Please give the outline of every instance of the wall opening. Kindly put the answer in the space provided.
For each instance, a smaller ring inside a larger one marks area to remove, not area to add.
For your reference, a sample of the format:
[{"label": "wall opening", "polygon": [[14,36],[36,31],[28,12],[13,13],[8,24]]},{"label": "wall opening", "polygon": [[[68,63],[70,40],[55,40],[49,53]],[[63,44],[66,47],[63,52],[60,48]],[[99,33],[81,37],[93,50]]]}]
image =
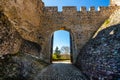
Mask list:
[{"label": "wall opening", "polygon": [[63,30],[60,30],[56,31],[53,33],[52,40],[51,55],[51,62],[54,63],[71,63],[72,62],[72,58],[71,55],[72,57],[71,51],[72,53],[71,42],[71,36],[69,31]]}]

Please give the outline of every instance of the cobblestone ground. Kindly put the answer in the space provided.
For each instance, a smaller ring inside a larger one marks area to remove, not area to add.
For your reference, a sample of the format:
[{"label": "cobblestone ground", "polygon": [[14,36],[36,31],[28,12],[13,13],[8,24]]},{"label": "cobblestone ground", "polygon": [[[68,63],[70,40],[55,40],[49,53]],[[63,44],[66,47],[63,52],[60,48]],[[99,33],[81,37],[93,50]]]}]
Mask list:
[{"label": "cobblestone ground", "polygon": [[52,64],[41,71],[40,74],[38,74],[36,78],[33,80],[87,80],[77,68],[71,64],[66,64],[68,63],[64,64],[66,63],[56,63]]}]

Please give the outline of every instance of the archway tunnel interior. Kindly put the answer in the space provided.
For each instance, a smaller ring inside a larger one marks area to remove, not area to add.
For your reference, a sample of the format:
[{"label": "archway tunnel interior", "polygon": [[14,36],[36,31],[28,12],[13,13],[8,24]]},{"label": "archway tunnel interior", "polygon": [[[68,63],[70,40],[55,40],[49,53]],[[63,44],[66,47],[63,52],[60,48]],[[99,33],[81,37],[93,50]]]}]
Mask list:
[{"label": "archway tunnel interior", "polygon": [[52,42],[51,47],[51,63],[60,63],[58,62],[62,63],[60,62],[65,63],[71,63],[72,61],[72,49],[71,45],[72,47],[71,33],[69,31],[65,30],[59,30],[55,31],[52,35],[52,39],[51,42],[52,40],[51,44]]}]

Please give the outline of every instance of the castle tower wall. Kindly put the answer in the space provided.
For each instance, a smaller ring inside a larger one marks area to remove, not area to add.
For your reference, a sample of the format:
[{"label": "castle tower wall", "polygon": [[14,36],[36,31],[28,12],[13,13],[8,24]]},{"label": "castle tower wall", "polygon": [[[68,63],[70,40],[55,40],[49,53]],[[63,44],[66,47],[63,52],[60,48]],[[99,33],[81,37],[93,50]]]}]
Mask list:
[{"label": "castle tower wall", "polygon": [[110,0],[110,6],[120,6],[120,0]]}]

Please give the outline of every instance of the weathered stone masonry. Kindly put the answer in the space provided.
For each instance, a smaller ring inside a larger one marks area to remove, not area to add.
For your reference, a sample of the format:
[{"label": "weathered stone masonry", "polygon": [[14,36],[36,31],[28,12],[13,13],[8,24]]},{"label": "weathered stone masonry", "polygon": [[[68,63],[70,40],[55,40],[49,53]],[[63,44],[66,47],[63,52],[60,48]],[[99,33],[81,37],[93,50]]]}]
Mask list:
[{"label": "weathered stone masonry", "polygon": [[76,8],[77,7],[63,7],[63,11],[62,12],[58,12],[58,11],[57,7],[44,7],[45,21],[43,22],[43,26],[45,30],[45,31],[43,29],[43,33],[45,32],[46,36],[46,47],[44,47],[48,50],[44,50],[45,53],[49,53],[49,55],[51,55],[50,50],[51,46],[47,46],[50,45],[51,36],[54,31],[59,30],[63,27],[65,28],[65,30],[69,31],[71,34],[72,38],[72,42],[73,46],[72,45],[73,53],[73,63],[75,62],[77,55],[79,52],[79,51],[85,44],[93,35],[97,30],[104,22],[105,20],[109,18],[109,17],[114,11],[116,7],[112,6],[108,7],[100,7],[100,10],[98,11],[97,12],[93,6],[92,8],[91,6],[90,11],[87,11],[85,7],[83,7],[82,6],[81,11],[77,11]]},{"label": "weathered stone masonry", "polygon": [[41,51],[39,52],[39,56],[36,57],[38,57],[43,60],[44,60],[49,63],[51,58],[51,39],[54,31],[59,30],[63,27],[65,28],[65,30],[69,31],[71,35],[72,43],[73,63],[75,63],[79,51],[85,44],[93,35],[97,30],[104,22],[105,20],[109,18],[109,17],[114,11],[117,7],[115,6],[104,7],[100,7],[99,11],[96,11],[94,7],[92,7],[91,6],[90,11],[87,11],[85,7],[83,7],[82,6],[81,11],[77,11],[76,8],[77,7],[63,7],[63,11],[59,13],[57,7],[45,7],[43,2],[42,1],[36,0],[32,2],[33,1],[28,0],[25,2],[24,0],[18,1],[19,0],[14,1],[10,1],[8,0],[7,2],[3,0],[2,0],[0,4],[1,4],[1,8],[3,9],[3,13],[7,16],[10,21],[12,25],[18,32],[22,38],[36,43],[40,45],[41,47]]},{"label": "weathered stone masonry", "polygon": [[[87,11],[85,7],[81,7],[81,10],[79,11],[76,10],[76,7],[63,7],[63,8],[62,12],[58,12],[58,11],[57,7],[45,7],[43,2],[40,0],[1,0],[0,3],[0,59],[3,59],[3,61],[3,63],[6,58],[5,56],[4,60],[3,57],[8,54],[16,54],[18,53],[23,56],[14,56],[13,57],[13,61],[17,60],[16,64],[20,64],[22,61],[22,65],[20,65],[20,67],[24,66],[33,66],[31,65],[34,64],[34,61],[35,60],[29,56],[42,60],[48,63],[50,63],[51,59],[51,50],[52,44],[51,42],[54,31],[62,29],[69,31],[71,35],[72,46],[72,59],[73,63],[77,65],[83,72],[89,76],[99,77],[104,74],[100,74],[105,70],[108,74],[110,72],[115,73],[118,71],[119,67],[119,60],[120,56],[118,54],[117,56],[115,55],[108,59],[107,58],[112,52],[116,53],[117,50],[119,54],[119,32],[120,17],[119,19],[120,6],[119,8],[120,5],[118,0],[111,0],[111,2],[110,6],[106,7],[100,7],[98,11],[96,11],[94,7],[90,7],[90,11]],[[108,32],[112,30],[116,32],[113,36],[109,35],[108,37]],[[93,35],[97,32],[99,35],[93,39],[92,40]],[[37,62],[35,61],[36,65],[35,64],[35,68],[31,69],[30,70],[36,70]],[[112,51],[108,48],[112,46],[114,46],[113,51]],[[31,61],[31,59],[33,60],[30,64],[26,65],[26,61],[27,62]],[[45,66],[42,63],[38,65],[43,66],[38,69],[43,69],[41,68]],[[112,61],[116,63],[117,64],[107,64],[111,62]],[[98,66],[102,70],[100,71],[101,73],[97,73],[99,72]],[[117,65],[117,68],[114,69],[113,65]],[[99,43],[103,43],[98,46],[95,46]],[[107,57],[103,55],[100,54],[104,54],[108,55]],[[103,63],[106,62],[105,66],[101,63]],[[109,28],[107,27],[111,27],[110,29],[106,29],[105,28]],[[105,29],[101,32],[99,33],[102,29]],[[108,47],[105,46],[109,43]],[[109,39],[111,39],[111,42],[109,42]],[[25,54],[28,56],[24,56]],[[3,67],[1,63],[0,66],[2,66]],[[113,72],[110,70],[114,70]],[[100,56],[97,55],[99,54]],[[98,61],[99,63],[96,62]],[[24,68],[23,71],[24,73]],[[93,75],[96,74],[98,75]],[[28,72],[29,73],[29,69]]]}]

